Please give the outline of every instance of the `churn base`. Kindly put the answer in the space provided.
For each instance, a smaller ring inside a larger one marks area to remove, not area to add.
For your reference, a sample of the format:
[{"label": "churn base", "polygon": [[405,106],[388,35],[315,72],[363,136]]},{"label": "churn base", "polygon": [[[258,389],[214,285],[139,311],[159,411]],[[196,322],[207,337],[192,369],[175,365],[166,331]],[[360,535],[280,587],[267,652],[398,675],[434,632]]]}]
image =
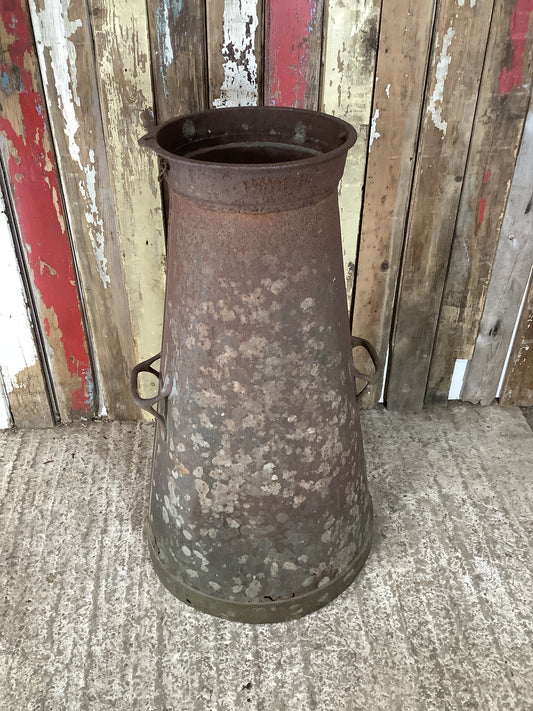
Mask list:
[{"label": "churn base", "polygon": [[271,623],[282,622],[300,618],[326,605],[348,588],[363,566],[371,548],[372,528],[363,545],[344,573],[326,585],[313,591],[286,599],[263,603],[245,603],[225,600],[203,593],[188,586],[174,576],[162,563],[153,545],[150,534],[147,536],[149,549],[154,569],[163,585],[178,599],[203,612],[232,621],[248,623]]}]

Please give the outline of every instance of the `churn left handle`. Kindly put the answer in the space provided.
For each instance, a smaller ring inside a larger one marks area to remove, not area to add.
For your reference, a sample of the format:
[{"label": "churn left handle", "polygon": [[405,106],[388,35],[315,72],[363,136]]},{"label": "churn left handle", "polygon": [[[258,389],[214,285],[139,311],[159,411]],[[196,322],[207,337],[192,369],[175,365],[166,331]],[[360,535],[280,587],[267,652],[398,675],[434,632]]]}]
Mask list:
[{"label": "churn left handle", "polygon": [[356,397],[360,398],[366,390],[369,384],[371,385],[376,384],[381,373],[381,360],[377,352],[372,343],[365,339],[360,337],[352,336],[351,341],[352,350],[358,347],[362,347],[366,350],[370,357],[374,366],[374,372],[370,374],[365,374],[359,371],[355,366],[352,359],[352,373],[353,377],[365,381],[365,384],[361,390],[356,393]]},{"label": "churn left handle", "polygon": [[155,376],[160,380],[160,373],[151,365],[161,357],[161,353],[159,353],[140,363],[133,368],[130,382],[133,401],[140,407],[154,416],[162,425],[164,433],[166,433],[166,420],[165,416],[154,408],[155,404],[168,397],[172,388],[171,382],[164,388],[159,390],[158,394],[152,398],[142,398],[139,393],[138,388],[138,375],[143,372],[148,372]]}]

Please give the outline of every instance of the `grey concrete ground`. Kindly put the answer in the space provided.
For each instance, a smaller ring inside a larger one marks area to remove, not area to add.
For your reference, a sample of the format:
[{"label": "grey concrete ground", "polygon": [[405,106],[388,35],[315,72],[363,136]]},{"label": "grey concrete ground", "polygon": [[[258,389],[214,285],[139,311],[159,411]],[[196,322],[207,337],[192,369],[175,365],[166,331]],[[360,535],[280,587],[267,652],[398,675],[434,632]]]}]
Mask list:
[{"label": "grey concrete ground", "polygon": [[461,709],[501,710],[533,708],[532,630],[531,483],[533,476],[533,435],[519,409],[479,408],[459,404],[414,415],[375,410],[364,414],[363,423],[371,487],[376,511],[376,530],[372,556],[351,588],[326,608],[299,621],[271,626],[242,625],[211,618],[182,605],[162,588],[151,569],[142,537],[153,429],[149,424],[96,423],[45,431],[11,431],[0,434],[0,528],[2,532],[1,587],[0,707],[2,711],[102,709],[175,711],[323,711]]}]

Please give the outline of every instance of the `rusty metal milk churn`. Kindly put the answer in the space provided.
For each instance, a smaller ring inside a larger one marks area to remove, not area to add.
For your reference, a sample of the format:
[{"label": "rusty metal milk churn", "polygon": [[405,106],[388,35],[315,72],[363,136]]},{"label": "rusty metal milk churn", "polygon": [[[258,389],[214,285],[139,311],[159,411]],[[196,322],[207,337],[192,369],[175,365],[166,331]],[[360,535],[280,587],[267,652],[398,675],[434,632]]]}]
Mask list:
[{"label": "rusty metal milk churn", "polygon": [[[344,284],[337,192],[347,153],[357,138],[354,129],[342,120],[316,112],[272,107],[242,107],[208,111],[169,120],[139,141],[157,153],[168,184],[170,199],[167,282],[162,347],[159,370],[153,364],[160,354],[133,369],[132,386],[136,403],[157,415],[148,532],[153,567],[166,587],[178,598],[203,611],[229,619],[250,622],[273,622],[299,617],[328,603],[352,582],[369,552],[373,510],[367,487],[352,356],[352,345],[369,345],[361,339],[351,342]],[[144,370],[159,376],[158,397],[143,400],[137,392],[137,377]]]}]

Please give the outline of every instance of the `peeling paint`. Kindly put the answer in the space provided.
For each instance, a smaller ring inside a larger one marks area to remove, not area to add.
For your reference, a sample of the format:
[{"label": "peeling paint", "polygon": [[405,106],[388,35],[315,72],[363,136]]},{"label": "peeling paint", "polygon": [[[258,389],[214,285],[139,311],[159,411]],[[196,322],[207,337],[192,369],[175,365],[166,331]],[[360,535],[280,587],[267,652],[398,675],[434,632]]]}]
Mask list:
[{"label": "peeling paint", "polygon": [[[443,133],[443,138],[446,134],[447,126],[447,121],[444,121],[441,114],[445,82],[448,74],[451,57],[448,52],[455,33],[451,25],[447,31],[443,39],[441,51],[436,68],[435,85],[428,106],[428,111],[431,115],[435,127]],[[437,37],[437,47],[438,45],[438,35]]]},{"label": "peeling paint", "polygon": [[[143,360],[160,349],[163,312],[165,249],[160,187],[157,178],[157,162],[154,157],[139,149],[137,139],[154,125],[152,78],[148,58],[150,51],[148,25],[144,0],[99,0],[89,5],[98,7],[98,13],[93,13],[94,48],[98,65],[97,80],[100,94],[104,134],[117,230],[131,321],[131,330],[138,360]],[[92,197],[96,195],[93,155],[88,176],[87,189]],[[145,396],[154,395],[157,386],[155,380],[149,384]],[[167,10],[172,11],[174,6],[170,3]],[[115,31],[116,26],[121,28],[120,34]]]},{"label": "peeling paint", "polygon": [[385,91],[388,99],[389,97],[390,99],[390,91],[391,83],[387,84]]},{"label": "peeling paint", "polygon": [[[96,260],[97,270],[105,288],[111,283],[107,268],[107,260],[104,255],[105,237],[102,220],[99,214],[94,186],[95,180],[94,151],[89,166],[83,163],[76,138],[79,128],[77,113],[82,107],[78,91],[77,56],[75,43],[71,39],[82,26],[82,19],[69,20],[69,0],[46,0],[43,9],[36,11],[32,5],[32,15],[37,46],[41,53],[49,54],[51,67],[54,77],[54,88],[57,93],[70,155],[85,175],[85,184],[80,182],[80,191],[87,204],[85,213],[90,226],[90,238]],[[43,82],[47,87],[49,77],[43,72]],[[61,165],[61,155],[57,157]]]},{"label": "peeling paint", "polygon": [[[515,88],[519,88],[523,86],[523,67],[526,42],[530,20],[530,17],[533,12],[533,0],[517,0],[511,19],[509,33],[506,41],[511,42],[512,50],[512,56],[510,67],[504,67],[501,72],[499,80],[499,96],[507,94]],[[531,81],[531,76],[526,79]]]},{"label": "peeling paint", "polygon": [[[69,4],[67,0],[61,4],[47,0],[44,4],[43,9],[38,11],[36,18],[38,22],[36,34],[37,42],[45,47],[50,54],[52,67],[61,109],[65,124],[65,133],[68,137],[69,149],[72,157],[81,167],[79,147],[76,142],[76,135],[79,125],[76,115],[75,106],[80,107],[80,100],[77,90],[77,80],[76,51],[74,43],[70,39],[83,24],[78,18],[71,21],[68,16],[69,12]],[[45,75],[44,82],[48,81]]]},{"label": "peeling paint", "polygon": [[224,79],[220,91],[220,96],[213,101],[213,106],[217,108],[229,106],[258,105],[258,70],[255,52],[255,37],[258,26],[257,4],[256,0],[225,0],[223,16],[223,45],[221,50],[223,58]]},{"label": "peeling paint", "polygon": [[86,185],[80,184],[80,190],[83,196],[86,200],[86,209],[85,214],[89,229],[89,235],[95,258],[98,273],[105,289],[112,283],[107,268],[107,259],[105,255],[105,248],[104,229],[103,222],[100,216],[97,204],[95,157],[94,151],[90,148],[89,153],[90,165],[80,166],[84,172],[86,177]]},{"label": "peeling paint", "polygon": [[169,20],[171,16],[178,17],[182,11],[183,5],[183,0],[163,0],[158,6],[156,11],[157,35],[160,40],[159,70],[161,75],[164,96],[168,99],[167,73],[169,68],[175,60],[174,51],[170,31],[170,24]]},{"label": "peeling paint", "polygon": [[374,141],[381,137],[381,134],[377,130],[377,120],[379,117],[379,113],[380,113],[378,108],[376,108],[374,114],[372,118],[371,126],[371,130],[369,140],[369,153],[371,150],[371,148]]},{"label": "peeling paint", "polygon": [[[0,124],[0,143],[5,144],[4,153],[13,202],[33,284],[33,292],[39,317],[44,324],[48,323],[45,344],[61,416],[67,422],[74,414],[89,416],[93,412],[88,381],[91,377],[89,359],[70,248],[62,207],[59,198],[59,188],[51,147],[51,139],[43,110],[38,81],[38,63],[34,54],[30,20],[21,5],[16,10],[2,12],[2,37],[8,36],[9,49],[4,53],[2,69],[19,77],[12,93],[5,99]],[[74,33],[77,23],[72,21],[70,25]],[[51,22],[53,17],[47,16],[47,22]]]},{"label": "peeling paint", "polygon": [[[307,95],[315,89],[318,97],[318,86],[313,73],[317,74],[320,57],[319,44],[317,48],[317,56],[311,56],[310,42],[314,33],[321,30],[322,3],[317,0],[298,0],[288,3],[283,0],[270,0],[266,7],[266,35],[265,39],[266,71],[265,103],[269,105],[286,106],[301,108],[316,108],[316,99]],[[307,101],[311,101],[312,106],[308,105]]]}]

